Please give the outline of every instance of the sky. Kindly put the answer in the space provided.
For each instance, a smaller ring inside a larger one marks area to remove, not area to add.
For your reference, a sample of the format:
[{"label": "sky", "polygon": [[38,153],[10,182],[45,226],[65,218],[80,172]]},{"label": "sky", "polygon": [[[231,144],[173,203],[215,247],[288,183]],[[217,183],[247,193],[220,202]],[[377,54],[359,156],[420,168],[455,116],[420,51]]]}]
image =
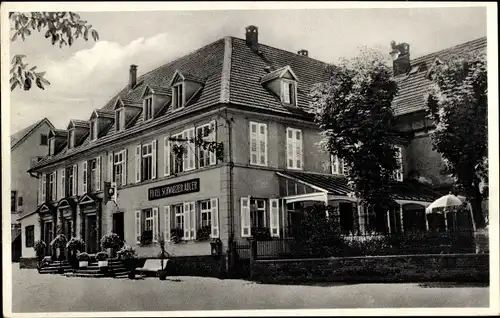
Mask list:
[{"label": "sky", "polygon": [[52,83],[43,91],[34,86],[30,91],[16,89],[11,95],[10,131],[13,133],[46,116],[58,129],[66,129],[70,119],[89,120],[92,110],[104,106],[128,81],[129,65],[138,64],[138,76],[225,36],[244,38],[245,26],[256,25],[259,29],[259,42],[268,45],[295,52],[301,49],[308,49],[310,57],[334,64],[339,58],[353,56],[362,46],[375,47],[388,56],[391,41],[410,43],[410,57],[414,58],[487,35],[486,9],[478,7],[459,8],[363,9],[314,9],[290,10],[170,11],[100,12],[78,12],[83,20],[87,20],[99,33],[99,41],[78,41],[71,47],[52,46],[49,40],[44,38],[43,33],[34,33],[24,41],[11,42],[10,54],[27,54],[27,63],[47,72],[45,77]]}]

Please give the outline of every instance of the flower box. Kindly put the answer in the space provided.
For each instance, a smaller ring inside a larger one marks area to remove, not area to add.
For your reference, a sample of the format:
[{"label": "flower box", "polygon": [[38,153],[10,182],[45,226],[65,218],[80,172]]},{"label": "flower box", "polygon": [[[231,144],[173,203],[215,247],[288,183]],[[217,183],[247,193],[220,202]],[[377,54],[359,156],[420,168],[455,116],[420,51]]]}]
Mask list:
[{"label": "flower box", "polygon": [[84,268],[88,267],[88,261],[79,261],[79,268]]},{"label": "flower box", "polygon": [[108,260],[99,260],[98,262],[98,266],[101,267],[107,267],[108,265]]}]

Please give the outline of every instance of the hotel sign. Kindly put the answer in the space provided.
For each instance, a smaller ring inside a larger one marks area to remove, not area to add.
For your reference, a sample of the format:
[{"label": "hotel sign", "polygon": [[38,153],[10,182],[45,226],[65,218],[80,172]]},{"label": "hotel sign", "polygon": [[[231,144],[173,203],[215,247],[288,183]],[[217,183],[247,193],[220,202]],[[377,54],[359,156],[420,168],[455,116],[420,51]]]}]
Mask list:
[{"label": "hotel sign", "polygon": [[154,200],[167,197],[185,194],[196,192],[200,192],[200,178],[195,178],[197,179],[192,179],[181,182],[166,185],[152,188],[148,189],[148,200]]}]

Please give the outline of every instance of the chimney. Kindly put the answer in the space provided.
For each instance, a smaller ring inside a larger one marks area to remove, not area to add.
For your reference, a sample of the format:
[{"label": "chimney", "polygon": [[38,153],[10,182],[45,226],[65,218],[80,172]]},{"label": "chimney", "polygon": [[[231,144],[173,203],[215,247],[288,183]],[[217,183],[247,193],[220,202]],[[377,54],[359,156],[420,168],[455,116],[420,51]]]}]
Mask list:
[{"label": "chimney", "polygon": [[396,44],[394,40],[391,43],[392,50],[390,54],[393,61],[393,69],[394,77],[401,74],[405,74],[409,71],[410,67],[410,49],[408,43],[404,43]]},{"label": "chimney", "polygon": [[246,32],[246,45],[252,49],[254,51],[258,51],[258,27],[251,25],[245,28]]},{"label": "chimney", "polygon": [[307,58],[308,54],[308,51],[304,49],[302,49],[298,51],[297,54],[302,56],[306,56]]},{"label": "chimney", "polygon": [[129,77],[129,87],[130,89],[134,88],[137,82],[137,65],[132,65],[130,66]]}]

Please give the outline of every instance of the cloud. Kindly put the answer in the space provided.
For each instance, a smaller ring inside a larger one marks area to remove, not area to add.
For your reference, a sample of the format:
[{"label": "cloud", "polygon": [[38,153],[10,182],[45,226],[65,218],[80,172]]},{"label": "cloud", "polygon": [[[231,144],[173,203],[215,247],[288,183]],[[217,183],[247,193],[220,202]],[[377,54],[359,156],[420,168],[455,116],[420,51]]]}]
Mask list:
[{"label": "cloud", "polygon": [[68,58],[63,60],[52,60],[47,55],[45,59],[36,62],[38,69],[46,70],[46,78],[52,83],[44,92],[35,87],[28,92],[21,91],[11,94],[11,131],[14,132],[44,117],[48,117],[57,128],[65,128],[71,118],[88,119],[93,109],[101,107],[121,89],[127,84],[129,67],[132,63],[139,66],[138,75],[148,72],[158,66],[196,49],[202,45],[194,38],[184,37],[180,34],[170,35],[166,33],[161,33],[148,38],[140,37],[124,45],[115,42],[105,41],[98,41],[91,48],[78,51]]}]

